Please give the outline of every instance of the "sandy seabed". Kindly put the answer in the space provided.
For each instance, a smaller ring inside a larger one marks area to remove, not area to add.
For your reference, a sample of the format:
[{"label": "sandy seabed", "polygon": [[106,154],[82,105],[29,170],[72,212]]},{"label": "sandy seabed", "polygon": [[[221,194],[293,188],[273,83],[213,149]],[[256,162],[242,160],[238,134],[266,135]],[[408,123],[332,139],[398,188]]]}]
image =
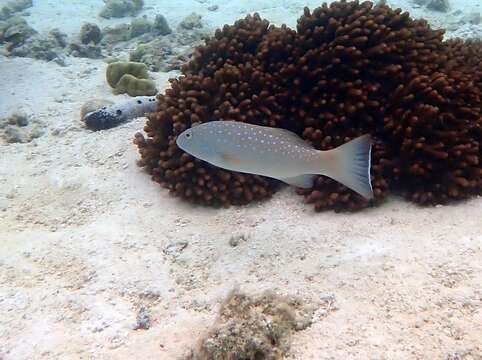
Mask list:
[{"label": "sandy seabed", "polygon": [[[177,359],[186,354],[215,320],[220,303],[234,287],[253,294],[269,288],[281,294],[298,295],[309,304],[332,298],[330,307],[317,309],[311,326],[294,334],[289,359],[482,359],[482,197],[454,205],[422,208],[393,197],[379,207],[352,214],[316,213],[287,187],[268,201],[244,207],[217,210],[189,205],[170,196],[135,165],[138,154],[132,142],[133,134],[144,126],[145,119],[138,119],[107,131],[91,132],[80,126],[79,109],[85,101],[96,97],[116,99],[104,83],[105,64],[100,60],[70,58],[68,67],[31,59],[0,57],[0,116],[20,111],[27,113],[46,129],[43,136],[27,144],[0,144],[0,359]],[[139,309],[149,309],[151,328],[134,330]],[[251,0],[243,9],[228,0],[228,22],[240,16],[241,10],[256,10]],[[282,18],[283,11],[297,18],[301,2],[293,1],[291,7],[278,7],[273,16]],[[153,75],[162,91],[167,85],[167,78],[176,74],[158,73]],[[245,238],[236,247],[229,243],[232,236]],[[211,14],[207,18],[214,27],[222,22]],[[91,16],[91,5],[78,18]],[[47,11],[42,3],[36,10]]]}]

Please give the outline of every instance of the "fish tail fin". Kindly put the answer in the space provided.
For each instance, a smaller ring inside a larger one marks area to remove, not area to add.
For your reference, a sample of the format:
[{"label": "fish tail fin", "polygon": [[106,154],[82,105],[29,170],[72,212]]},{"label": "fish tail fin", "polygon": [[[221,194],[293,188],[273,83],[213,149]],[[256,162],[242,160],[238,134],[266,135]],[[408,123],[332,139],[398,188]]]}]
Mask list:
[{"label": "fish tail fin", "polygon": [[366,134],[350,141],[332,150],[322,152],[321,155],[324,165],[325,170],[323,174],[332,178],[358,193],[367,199],[372,199],[374,196],[370,178],[371,158],[371,148],[372,144],[370,135]]}]

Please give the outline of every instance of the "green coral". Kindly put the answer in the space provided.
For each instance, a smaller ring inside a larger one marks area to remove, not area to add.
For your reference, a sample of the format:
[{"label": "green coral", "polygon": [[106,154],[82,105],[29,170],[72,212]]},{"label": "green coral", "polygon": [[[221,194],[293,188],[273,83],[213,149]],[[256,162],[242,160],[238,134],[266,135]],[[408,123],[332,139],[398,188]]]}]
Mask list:
[{"label": "green coral", "polygon": [[126,93],[131,96],[151,96],[156,94],[157,90],[154,82],[150,79],[139,79],[134,76],[129,74],[126,74],[122,76],[114,89],[114,93],[117,94]]},{"label": "green coral", "polygon": [[148,73],[148,69],[146,65],[142,63],[129,61],[129,62],[118,61],[110,63],[107,67],[106,74],[106,79],[109,85],[114,89],[114,93],[118,94],[122,93],[126,93],[132,96],[146,96],[155,95],[157,91],[155,84],[150,78]]}]

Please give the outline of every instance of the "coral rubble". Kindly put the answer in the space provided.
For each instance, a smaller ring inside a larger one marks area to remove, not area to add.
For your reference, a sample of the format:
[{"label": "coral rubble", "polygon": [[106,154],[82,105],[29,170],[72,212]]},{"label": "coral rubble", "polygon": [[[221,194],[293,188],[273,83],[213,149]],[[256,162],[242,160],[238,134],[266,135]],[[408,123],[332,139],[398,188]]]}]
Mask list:
[{"label": "coral rubble", "polygon": [[22,113],[15,113],[6,118],[0,118],[0,143],[12,144],[15,143],[27,143],[42,136],[45,132],[45,126],[40,122],[35,119],[31,120],[28,116]]},{"label": "coral rubble", "polygon": [[[176,196],[210,205],[242,204],[269,197],[277,188],[277,181],[258,176],[225,171],[194,158],[178,149],[175,143],[176,135],[196,123],[224,119],[285,128],[297,133],[317,149],[326,150],[336,147],[364,133],[370,133],[374,139],[372,162],[372,179],[376,203],[395,191],[420,204],[438,204],[482,193],[482,115],[481,45],[478,41],[443,40],[443,30],[432,30],[425,20],[414,20],[405,12],[380,4],[339,1],[310,11],[307,7],[299,19],[296,31],[283,26],[276,27],[254,14],[216,31],[215,35],[195,50],[191,61],[182,68],[183,76],[171,80],[171,88],[159,97],[158,112],[151,114],[144,129],[148,137],[139,133],[134,137],[141,156],[140,165],[145,167],[154,179]],[[318,175],[313,189],[299,191],[316,209],[355,210],[370,205],[363,198],[333,180]]]},{"label": "coral rubble", "polygon": [[293,332],[302,330],[310,326],[315,308],[311,306],[302,304],[299,299],[281,297],[269,292],[256,296],[249,296],[234,290],[227,298],[222,305],[217,321],[209,332],[199,342],[198,347],[186,358],[190,360],[225,359],[280,359],[290,349],[290,337]]}]

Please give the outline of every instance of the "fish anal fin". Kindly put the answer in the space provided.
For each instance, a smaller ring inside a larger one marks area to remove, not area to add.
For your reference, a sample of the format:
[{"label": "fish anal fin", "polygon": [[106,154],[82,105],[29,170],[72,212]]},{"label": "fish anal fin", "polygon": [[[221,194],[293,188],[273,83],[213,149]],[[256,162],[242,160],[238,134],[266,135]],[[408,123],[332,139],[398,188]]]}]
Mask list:
[{"label": "fish anal fin", "polygon": [[314,175],[310,174],[304,174],[298,176],[278,179],[290,185],[301,188],[311,188],[313,185],[313,181]]}]

